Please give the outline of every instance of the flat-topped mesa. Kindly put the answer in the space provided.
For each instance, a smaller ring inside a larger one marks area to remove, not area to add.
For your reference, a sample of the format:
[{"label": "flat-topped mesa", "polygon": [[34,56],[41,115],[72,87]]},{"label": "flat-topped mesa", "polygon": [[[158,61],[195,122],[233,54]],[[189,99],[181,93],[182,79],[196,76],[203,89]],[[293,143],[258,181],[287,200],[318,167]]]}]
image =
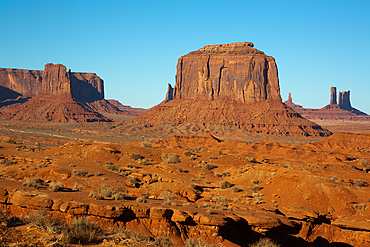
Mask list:
[{"label": "flat-topped mesa", "polygon": [[179,58],[177,67],[176,82],[173,94],[173,99],[196,99],[213,100],[223,98],[228,98],[247,103],[256,103],[268,100],[281,102],[280,90],[278,76],[277,66],[273,57],[265,55],[263,52],[253,48],[253,43],[247,42],[236,43],[217,45],[208,45],[198,50]]},{"label": "flat-topped mesa", "polygon": [[41,94],[45,95],[66,96],[71,97],[81,102],[91,102],[104,99],[104,89],[103,80],[94,73],[85,73],[66,71],[66,67],[61,64],[57,64],[47,63],[44,71],[36,70],[10,69],[0,68],[0,94],[5,97],[0,97],[3,100],[20,96],[29,97],[33,97]]}]

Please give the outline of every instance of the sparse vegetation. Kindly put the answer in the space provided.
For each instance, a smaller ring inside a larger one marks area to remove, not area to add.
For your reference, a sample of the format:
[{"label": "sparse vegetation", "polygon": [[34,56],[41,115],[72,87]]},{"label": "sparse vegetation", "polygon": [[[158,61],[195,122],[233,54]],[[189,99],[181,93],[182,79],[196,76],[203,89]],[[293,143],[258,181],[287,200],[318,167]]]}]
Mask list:
[{"label": "sparse vegetation", "polygon": [[255,193],[262,189],[263,189],[263,187],[258,185],[248,188],[253,192]]},{"label": "sparse vegetation", "polygon": [[232,189],[234,193],[236,193],[242,190],[236,187],[232,187],[234,188]]},{"label": "sparse vegetation", "polygon": [[118,165],[114,165],[113,163],[111,164],[105,164],[106,169],[107,169],[118,172],[120,173],[122,170],[120,166]]},{"label": "sparse vegetation", "polygon": [[364,185],[364,181],[361,179],[356,179],[353,181],[353,185],[357,187],[360,187]]},{"label": "sparse vegetation", "polygon": [[11,138],[5,141],[7,143],[13,144],[17,144],[16,140],[15,140]]},{"label": "sparse vegetation", "polygon": [[161,157],[165,160],[164,163],[167,164],[176,164],[181,162],[178,155],[171,153],[169,154],[165,154]]},{"label": "sparse vegetation", "polygon": [[25,179],[22,185],[24,186],[33,187],[37,189],[41,186],[46,184],[43,180],[37,177],[28,177],[30,178],[25,178]]},{"label": "sparse vegetation", "polygon": [[17,164],[17,161],[9,160],[6,158],[2,160],[1,159],[0,164],[4,164],[6,166],[14,165]]},{"label": "sparse vegetation", "polygon": [[197,242],[195,239],[191,238],[187,239],[184,246],[182,247],[222,247],[224,246],[220,243],[216,244],[207,244],[205,240],[204,241],[202,237],[200,237]]},{"label": "sparse vegetation", "polygon": [[204,169],[211,170],[217,168],[217,166],[210,163],[205,163],[203,166]]},{"label": "sparse vegetation", "polygon": [[274,241],[268,238],[261,238],[260,240],[254,243],[249,245],[251,247],[280,247],[280,244],[275,243]]},{"label": "sparse vegetation", "polygon": [[190,151],[185,151],[183,154],[188,157],[190,157],[196,154]]},{"label": "sparse vegetation", "polygon": [[130,157],[132,158],[130,159],[136,160],[140,160],[146,158],[144,156],[134,153],[132,153]]},{"label": "sparse vegetation", "polygon": [[196,147],[190,150],[193,152],[204,152],[204,149],[201,147]]},{"label": "sparse vegetation", "polygon": [[353,206],[356,210],[360,211],[366,209],[367,206],[364,204],[357,204]]},{"label": "sparse vegetation", "polygon": [[72,187],[72,191],[80,191],[84,188],[82,186],[78,185],[78,183],[75,183],[73,189]]},{"label": "sparse vegetation", "polygon": [[64,184],[61,182],[53,182],[49,184],[49,189],[54,192],[60,191],[64,189]]},{"label": "sparse vegetation", "polygon": [[76,178],[77,177],[88,177],[86,178],[93,176],[88,172],[86,172],[82,170],[73,170],[73,172]]},{"label": "sparse vegetation", "polygon": [[226,189],[232,187],[232,184],[227,181],[222,181],[220,184],[220,188],[222,189]]},{"label": "sparse vegetation", "polygon": [[138,197],[137,196],[136,201],[139,202],[145,203],[146,202],[146,198],[144,197]]},{"label": "sparse vegetation", "polygon": [[217,157],[213,156],[209,156],[209,159],[219,159]]},{"label": "sparse vegetation", "polygon": [[98,235],[100,231],[100,229],[95,223],[90,221],[91,220],[87,217],[81,217],[77,218],[74,218],[71,223],[69,227],[66,227],[63,231],[62,238],[63,242],[70,244],[73,243],[77,243],[81,244],[94,242],[97,238]]},{"label": "sparse vegetation", "polygon": [[88,194],[89,198],[92,198],[98,200],[103,200],[104,198],[104,196],[100,194],[95,192],[96,191],[90,191],[89,196]]}]

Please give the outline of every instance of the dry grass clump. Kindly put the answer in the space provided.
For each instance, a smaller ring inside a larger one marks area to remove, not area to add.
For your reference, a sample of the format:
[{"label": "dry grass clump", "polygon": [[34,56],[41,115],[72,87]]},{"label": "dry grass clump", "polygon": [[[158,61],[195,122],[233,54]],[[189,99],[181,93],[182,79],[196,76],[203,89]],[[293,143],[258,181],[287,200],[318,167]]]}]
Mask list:
[{"label": "dry grass clump", "polygon": [[252,247],[280,247],[280,244],[275,243],[274,241],[268,238],[262,238],[257,242],[254,243],[248,246]]},{"label": "dry grass clump", "polygon": [[27,216],[25,219],[26,223],[32,226],[37,226],[41,231],[46,232],[50,234],[60,234],[65,227],[65,225],[61,222],[59,218],[53,217],[52,217],[48,214],[46,210],[41,210],[31,216]]},{"label": "dry grass clump", "polygon": [[220,188],[222,189],[226,189],[232,187],[232,184],[227,181],[222,181],[220,184]]},{"label": "dry grass clump", "polygon": [[197,242],[195,239],[191,238],[187,239],[184,246],[182,247],[222,247],[224,246],[220,243],[216,244],[207,244],[205,240],[204,241],[202,237],[200,237]]},{"label": "dry grass clump", "polygon": [[174,246],[170,240],[162,237],[158,238],[149,237],[139,233],[133,232],[124,228],[120,227],[114,229],[114,232],[121,235],[119,239],[120,240],[116,242],[117,246],[137,246],[156,247],[174,247]]},{"label": "dry grass clump", "polygon": [[219,167],[210,163],[205,163],[203,166],[204,169],[211,170],[216,168]]},{"label": "dry grass clump", "polygon": [[88,172],[87,172],[80,170],[73,170],[73,172],[76,178],[77,177],[88,177],[86,178],[93,176]]},{"label": "dry grass clump", "polygon": [[353,185],[357,187],[360,187],[364,185],[364,181],[361,179],[356,179],[353,181]]},{"label": "dry grass clump", "polygon": [[258,185],[248,188],[255,193],[260,190],[264,188],[263,187]]},{"label": "dry grass clump", "polygon": [[70,244],[72,243],[76,243],[81,244],[94,242],[97,238],[98,235],[100,231],[100,229],[95,223],[90,221],[91,220],[87,217],[81,217],[77,218],[74,218],[71,223],[70,226],[63,230],[62,234],[62,238],[63,242]]},{"label": "dry grass clump", "polygon": [[7,143],[13,144],[17,144],[16,140],[15,140],[11,138],[5,141]]},{"label": "dry grass clump", "polygon": [[165,160],[164,163],[167,164],[176,164],[181,162],[178,155],[171,153],[169,154],[165,154],[161,157]]},{"label": "dry grass clump", "polygon": [[105,168],[110,170],[115,171],[120,173],[122,170],[120,166],[118,165],[114,165],[113,163],[109,163],[107,164],[106,162],[105,167]]},{"label": "dry grass clump", "polygon": [[40,186],[45,185],[47,184],[41,179],[37,177],[28,177],[30,178],[25,178],[25,179],[22,185],[24,186],[33,187],[38,189]]},{"label": "dry grass clump", "polygon": [[61,182],[53,182],[49,184],[49,190],[54,191],[52,192],[62,191],[64,188],[65,187],[63,183]]},{"label": "dry grass clump", "polygon": [[204,149],[201,147],[196,147],[190,150],[193,152],[204,152]]},{"label": "dry grass clump", "polygon": [[9,212],[5,211],[4,212],[1,208],[0,211],[0,225],[8,227],[11,226],[23,225],[23,221],[16,216],[12,216]]},{"label": "dry grass clump", "polygon": [[72,191],[80,191],[84,188],[82,186],[78,185],[78,183],[75,183],[73,189],[72,187]]},{"label": "dry grass clump", "polygon": [[2,164],[6,166],[14,165],[17,164],[17,161],[13,161],[9,160],[6,158],[2,160],[1,159],[0,164]]},{"label": "dry grass clump", "polygon": [[144,197],[137,197],[136,200],[138,202],[146,203],[146,198]]},{"label": "dry grass clump", "polygon": [[134,153],[131,154],[131,159],[136,160],[140,160],[146,158],[144,156]]}]

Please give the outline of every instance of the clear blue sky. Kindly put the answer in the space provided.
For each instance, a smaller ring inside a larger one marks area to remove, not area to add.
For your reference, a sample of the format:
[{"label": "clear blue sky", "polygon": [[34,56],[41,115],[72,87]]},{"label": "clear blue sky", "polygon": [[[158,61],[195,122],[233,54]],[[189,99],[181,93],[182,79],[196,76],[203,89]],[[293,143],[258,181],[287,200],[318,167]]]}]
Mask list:
[{"label": "clear blue sky", "polygon": [[168,82],[174,86],[177,60],[179,57],[206,45],[246,41],[254,43],[256,48],[275,58],[278,66],[282,99],[286,100],[290,91],[295,103],[311,108],[320,108],[329,103],[330,87],[337,86],[339,91],[351,90],[351,105],[370,114],[370,1],[314,1],[167,1],[35,1],[2,1],[0,8],[1,35],[0,40],[0,67],[43,70],[45,63],[61,63],[74,72],[96,72],[105,82],[105,95],[107,99],[116,99],[125,105],[148,108],[158,104],[164,99]]}]

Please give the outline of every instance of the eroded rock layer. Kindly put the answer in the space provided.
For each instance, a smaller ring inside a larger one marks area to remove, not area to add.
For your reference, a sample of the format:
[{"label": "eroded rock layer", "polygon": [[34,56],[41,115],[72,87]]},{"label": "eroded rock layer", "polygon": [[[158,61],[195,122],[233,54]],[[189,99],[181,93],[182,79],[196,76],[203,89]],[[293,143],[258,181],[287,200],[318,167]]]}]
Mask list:
[{"label": "eroded rock layer", "polygon": [[50,63],[45,65],[45,70],[43,71],[35,70],[11,69],[0,68],[0,84],[2,95],[3,100],[12,98],[13,99],[19,96],[28,97],[33,97],[41,94],[70,96],[81,102],[90,102],[104,99],[104,91],[103,80],[94,73],[85,73],[66,71],[66,66],[59,64],[52,64]]},{"label": "eroded rock layer", "polygon": [[262,52],[254,48],[252,43],[248,42],[237,43],[218,45],[208,45],[198,50],[179,58],[177,67],[176,82],[174,89],[173,95],[175,99],[205,99],[212,100],[227,97],[246,103],[254,103],[266,100],[272,100],[281,101],[277,68],[274,58],[266,55]]}]

